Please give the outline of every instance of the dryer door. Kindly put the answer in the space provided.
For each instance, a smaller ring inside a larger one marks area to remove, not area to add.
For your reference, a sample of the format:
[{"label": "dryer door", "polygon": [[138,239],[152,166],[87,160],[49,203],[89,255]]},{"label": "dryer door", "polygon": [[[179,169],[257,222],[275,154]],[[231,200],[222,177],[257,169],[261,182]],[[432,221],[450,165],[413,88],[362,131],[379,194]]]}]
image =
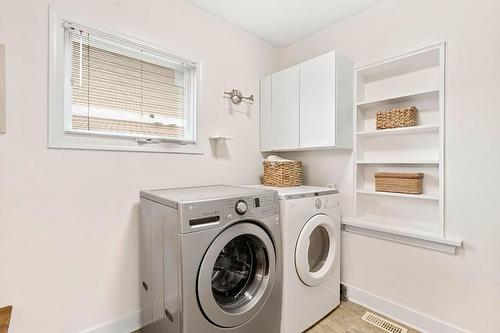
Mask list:
[{"label": "dryer door", "polygon": [[267,233],[260,227],[252,223],[242,222],[234,225],[223,231],[211,244],[204,257],[198,274],[197,292],[200,305],[206,317],[216,325],[223,327],[233,327],[243,324],[255,316],[265,303],[273,287],[276,273],[276,261],[274,245]]},{"label": "dryer door", "polygon": [[297,241],[295,253],[295,262],[297,273],[302,282],[309,286],[314,286],[319,285],[328,274],[333,266],[336,254],[336,247],[335,222],[328,216],[324,214],[319,214],[312,217],[303,227]]}]

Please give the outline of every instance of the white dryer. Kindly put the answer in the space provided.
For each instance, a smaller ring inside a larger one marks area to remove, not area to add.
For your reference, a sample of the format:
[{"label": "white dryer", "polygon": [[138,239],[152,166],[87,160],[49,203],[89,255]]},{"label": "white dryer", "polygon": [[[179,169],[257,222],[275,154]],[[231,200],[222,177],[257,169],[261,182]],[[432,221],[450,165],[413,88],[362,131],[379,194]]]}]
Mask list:
[{"label": "white dryer", "polygon": [[283,296],[281,333],[295,333],[302,332],[317,322],[340,304],[340,238],[341,228],[338,190],[327,188],[302,186],[285,188],[263,187],[278,190],[282,232],[283,254]]}]

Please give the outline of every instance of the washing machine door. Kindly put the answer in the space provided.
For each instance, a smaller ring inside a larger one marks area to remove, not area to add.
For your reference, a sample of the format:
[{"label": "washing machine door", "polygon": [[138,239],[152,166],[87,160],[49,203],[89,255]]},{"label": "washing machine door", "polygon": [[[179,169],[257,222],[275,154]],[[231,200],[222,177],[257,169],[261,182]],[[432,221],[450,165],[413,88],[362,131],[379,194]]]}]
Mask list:
[{"label": "washing machine door", "polygon": [[252,223],[243,222],[234,225],[223,231],[211,244],[204,257],[198,275],[197,291],[200,305],[206,317],[214,324],[221,327],[234,327],[245,323],[255,316],[265,303],[273,287],[276,275],[276,261],[275,250],[272,240],[262,228]]},{"label": "washing machine door", "polygon": [[295,252],[295,262],[297,274],[302,282],[309,286],[316,286],[320,284],[332,269],[336,255],[336,247],[335,222],[328,216],[324,214],[319,214],[312,217],[303,227],[297,241]]}]

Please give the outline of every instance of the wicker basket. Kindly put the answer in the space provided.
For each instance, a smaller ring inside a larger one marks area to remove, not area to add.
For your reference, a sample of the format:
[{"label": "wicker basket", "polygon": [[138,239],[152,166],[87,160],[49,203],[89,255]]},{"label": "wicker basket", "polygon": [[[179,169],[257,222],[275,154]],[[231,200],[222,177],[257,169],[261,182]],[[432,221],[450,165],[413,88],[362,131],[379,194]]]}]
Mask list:
[{"label": "wicker basket", "polygon": [[375,174],[375,188],[377,192],[382,192],[404,193],[409,194],[422,194],[423,182],[424,173],[391,173],[381,172]]},{"label": "wicker basket", "polygon": [[263,184],[267,186],[286,187],[294,186],[298,186],[302,185],[302,162],[298,161],[263,161],[264,171],[263,180]]},{"label": "wicker basket", "polygon": [[377,112],[376,117],[376,128],[379,129],[397,128],[402,127],[417,126],[417,110],[415,106],[411,106],[411,107],[391,109],[390,110]]}]

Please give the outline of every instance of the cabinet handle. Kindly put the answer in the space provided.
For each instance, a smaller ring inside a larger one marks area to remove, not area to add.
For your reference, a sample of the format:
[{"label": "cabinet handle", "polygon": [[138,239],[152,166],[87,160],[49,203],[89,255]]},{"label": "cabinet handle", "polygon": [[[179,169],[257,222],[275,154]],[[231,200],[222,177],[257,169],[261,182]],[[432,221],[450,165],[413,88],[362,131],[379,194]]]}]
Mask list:
[{"label": "cabinet handle", "polygon": [[173,317],[171,313],[166,309],[165,310],[165,314],[169,321],[173,323]]}]

